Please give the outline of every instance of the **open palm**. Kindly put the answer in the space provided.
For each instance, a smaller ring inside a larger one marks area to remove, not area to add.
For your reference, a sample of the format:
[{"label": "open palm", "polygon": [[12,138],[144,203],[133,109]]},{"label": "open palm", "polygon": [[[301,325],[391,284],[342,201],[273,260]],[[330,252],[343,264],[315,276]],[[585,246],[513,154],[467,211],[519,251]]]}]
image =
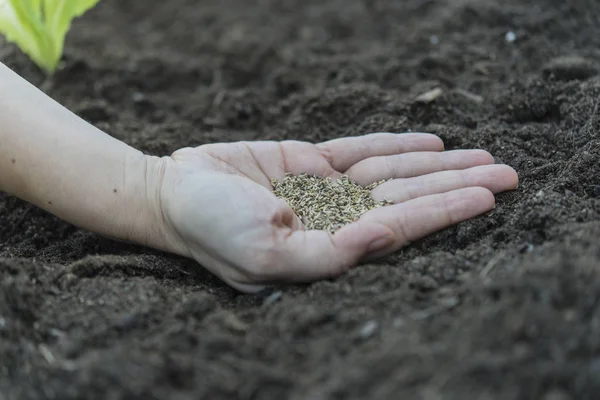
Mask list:
[{"label": "open palm", "polygon": [[[192,257],[233,287],[246,292],[256,291],[271,283],[310,281],[337,276],[364,260],[393,252],[420,238],[488,211],[494,207],[494,193],[514,189],[519,181],[516,172],[506,165],[495,165],[492,155],[482,150],[443,151],[443,142],[435,135],[416,133],[378,133],[357,137],[349,137],[316,144],[298,141],[221,143],[182,149],[174,153],[166,165],[161,194],[162,212],[171,232],[170,245],[180,253]],[[345,175],[355,182],[365,185],[385,179],[394,178],[373,189],[372,194],[376,201],[387,199],[395,204],[366,212],[358,221],[341,228],[333,235],[324,231],[306,230],[291,208],[272,193],[271,178],[282,180],[286,173],[307,173],[335,179]]]}]

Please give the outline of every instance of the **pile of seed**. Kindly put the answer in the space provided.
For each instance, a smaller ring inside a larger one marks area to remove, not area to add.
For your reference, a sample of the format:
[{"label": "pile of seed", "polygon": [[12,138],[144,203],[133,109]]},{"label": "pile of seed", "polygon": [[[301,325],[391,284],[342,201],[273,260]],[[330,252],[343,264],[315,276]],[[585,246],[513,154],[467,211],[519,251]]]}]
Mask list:
[{"label": "pile of seed", "polygon": [[355,221],[363,214],[372,209],[392,204],[391,202],[386,200],[377,203],[371,196],[371,190],[386,181],[376,182],[367,186],[361,186],[351,181],[346,175],[335,181],[331,179],[307,174],[293,175],[288,173],[282,181],[271,180],[275,195],[287,202],[303,222],[306,229],[326,230],[332,233],[345,225]]}]

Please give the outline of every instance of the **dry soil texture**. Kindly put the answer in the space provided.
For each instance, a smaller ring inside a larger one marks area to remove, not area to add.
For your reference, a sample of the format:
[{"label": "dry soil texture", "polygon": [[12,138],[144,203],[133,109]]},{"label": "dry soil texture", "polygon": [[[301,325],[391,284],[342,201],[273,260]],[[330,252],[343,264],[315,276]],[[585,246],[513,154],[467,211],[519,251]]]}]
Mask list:
[{"label": "dry soil texture", "polygon": [[[179,147],[245,139],[298,139],[314,141],[379,131],[422,131],[440,134],[448,148],[485,148],[518,170],[522,183],[517,191],[501,195],[493,212],[437,234],[375,264],[361,266],[338,280],[275,290],[259,295],[241,295],[226,287],[193,262],[133,246],[119,244],[75,228],[15,198],[0,194],[0,399],[533,399],[597,399],[600,388],[600,5],[597,0],[362,0],[102,0],[98,7],[76,22],[69,36],[63,66],[53,80],[48,82],[14,46],[0,43],[0,59],[70,109],[112,135],[151,154],[165,155]],[[419,95],[439,87],[444,93],[429,104],[415,100]]]}]

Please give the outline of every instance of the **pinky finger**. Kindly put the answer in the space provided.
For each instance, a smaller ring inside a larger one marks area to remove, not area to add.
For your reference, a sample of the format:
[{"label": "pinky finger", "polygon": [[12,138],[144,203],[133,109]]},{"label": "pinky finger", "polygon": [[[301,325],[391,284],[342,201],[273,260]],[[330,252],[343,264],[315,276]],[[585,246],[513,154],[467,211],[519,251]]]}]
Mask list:
[{"label": "pinky finger", "polygon": [[472,187],[421,197],[396,205],[388,206],[372,210],[363,215],[356,225],[377,223],[386,226],[394,233],[395,239],[393,243],[384,249],[368,255],[368,259],[391,253],[419,239],[456,224],[478,216],[493,209],[495,204],[495,198],[491,191],[482,187]]}]

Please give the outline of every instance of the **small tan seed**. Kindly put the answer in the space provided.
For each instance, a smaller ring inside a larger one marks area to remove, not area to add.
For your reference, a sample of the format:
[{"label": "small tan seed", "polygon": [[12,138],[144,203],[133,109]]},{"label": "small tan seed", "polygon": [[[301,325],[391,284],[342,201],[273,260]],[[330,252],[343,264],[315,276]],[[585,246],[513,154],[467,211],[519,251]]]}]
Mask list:
[{"label": "small tan seed", "polygon": [[333,233],[344,226],[357,220],[361,215],[370,210],[393,203],[387,200],[376,202],[371,195],[371,190],[385,182],[385,180],[373,183],[367,186],[362,186],[353,182],[346,176],[342,176],[339,180],[334,182],[331,178],[325,178],[306,174],[294,175],[287,173],[282,181],[271,179],[274,194],[286,201],[303,222],[306,229],[324,230]]}]

